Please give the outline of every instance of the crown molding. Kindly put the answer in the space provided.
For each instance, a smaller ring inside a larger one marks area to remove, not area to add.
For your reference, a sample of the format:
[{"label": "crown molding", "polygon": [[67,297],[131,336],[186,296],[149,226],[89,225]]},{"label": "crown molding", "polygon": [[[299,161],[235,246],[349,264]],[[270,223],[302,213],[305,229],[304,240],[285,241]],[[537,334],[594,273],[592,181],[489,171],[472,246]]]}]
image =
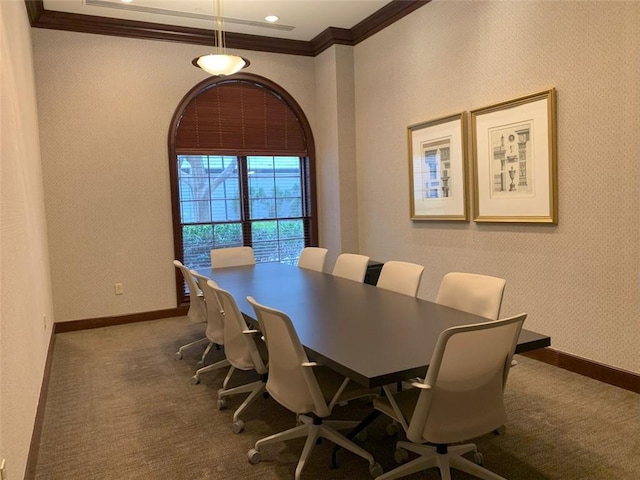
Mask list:
[{"label": "crown molding", "polygon": [[[24,0],[31,27],[143,39],[168,41],[192,44],[213,46],[214,39],[210,30],[175,26],[144,22],[45,10],[43,0]],[[315,56],[335,44],[355,45],[431,1],[431,0],[394,0],[350,29],[330,27],[310,41],[303,41],[228,32],[225,35],[227,48],[306,56]]]}]

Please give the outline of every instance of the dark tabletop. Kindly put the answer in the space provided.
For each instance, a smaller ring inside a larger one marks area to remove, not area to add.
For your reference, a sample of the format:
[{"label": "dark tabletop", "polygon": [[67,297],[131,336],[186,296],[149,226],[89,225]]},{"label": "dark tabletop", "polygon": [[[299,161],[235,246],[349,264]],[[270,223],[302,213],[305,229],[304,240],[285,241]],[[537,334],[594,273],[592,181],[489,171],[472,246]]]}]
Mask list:
[{"label": "dark tabletop", "polygon": [[[249,294],[259,303],[285,312],[291,319],[310,359],[320,362],[367,387],[376,387],[424,375],[440,332],[452,326],[484,322],[484,318],[430,302],[326,274],[277,263],[264,263],[251,266],[216,269],[199,269],[198,272],[214,280],[222,288],[233,294],[242,313],[255,323],[255,313],[245,298]],[[520,353],[550,345],[550,338],[523,329],[515,352]]]}]

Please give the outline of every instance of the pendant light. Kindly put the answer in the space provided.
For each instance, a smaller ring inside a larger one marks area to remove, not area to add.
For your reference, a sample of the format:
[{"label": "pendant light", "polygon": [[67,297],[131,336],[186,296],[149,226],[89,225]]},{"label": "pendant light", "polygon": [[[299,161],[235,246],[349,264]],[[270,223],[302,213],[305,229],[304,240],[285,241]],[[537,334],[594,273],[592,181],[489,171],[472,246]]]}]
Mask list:
[{"label": "pendant light", "polygon": [[214,16],[216,24],[216,30],[214,40],[214,53],[195,58],[191,63],[195,66],[201,68],[210,74],[216,76],[231,75],[250,65],[250,61],[237,55],[231,55],[226,53],[225,43],[224,26],[222,11],[222,0],[214,0],[214,5],[215,9]]}]

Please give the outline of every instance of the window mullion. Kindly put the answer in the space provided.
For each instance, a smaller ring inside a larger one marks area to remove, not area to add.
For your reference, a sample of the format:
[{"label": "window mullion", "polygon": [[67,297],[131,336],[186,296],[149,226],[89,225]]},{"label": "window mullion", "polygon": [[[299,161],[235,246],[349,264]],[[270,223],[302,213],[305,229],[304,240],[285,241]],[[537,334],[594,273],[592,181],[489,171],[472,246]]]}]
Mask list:
[{"label": "window mullion", "polygon": [[250,194],[248,174],[248,163],[247,156],[238,156],[237,159],[241,197],[241,217],[243,236],[243,242],[245,246],[252,246],[252,228],[250,214]]}]

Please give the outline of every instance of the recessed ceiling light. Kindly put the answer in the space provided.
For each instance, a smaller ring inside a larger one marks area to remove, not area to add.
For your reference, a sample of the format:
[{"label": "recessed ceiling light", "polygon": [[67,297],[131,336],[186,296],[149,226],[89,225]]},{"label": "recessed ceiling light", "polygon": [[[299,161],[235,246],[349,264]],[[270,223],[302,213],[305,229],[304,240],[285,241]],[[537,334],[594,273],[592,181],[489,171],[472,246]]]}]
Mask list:
[{"label": "recessed ceiling light", "polygon": [[131,3],[134,1],[132,0],[119,0],[123,3]]},{"label": "recessed ceiling light", "polygon": [[272,23],[277,22],[279,19],[279,17],[275,15],[269,15],[265,17],[265,20]]}]

